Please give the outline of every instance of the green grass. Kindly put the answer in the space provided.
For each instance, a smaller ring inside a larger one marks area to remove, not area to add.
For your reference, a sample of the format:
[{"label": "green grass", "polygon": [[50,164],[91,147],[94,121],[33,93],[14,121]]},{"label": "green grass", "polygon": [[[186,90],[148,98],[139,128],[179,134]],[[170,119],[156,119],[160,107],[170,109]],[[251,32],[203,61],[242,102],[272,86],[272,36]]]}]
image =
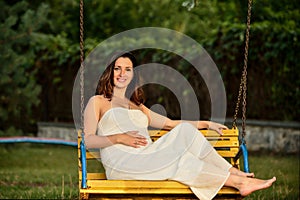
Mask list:
[{"label": "green grass", "polygon": [[251,152],[249,156],[250,170],[255,172],[256,177],[267,179],[265,178],[271,178],[276,175],[277,180],[274,185],[270,188],[265,190],[255,192],[247,197],[246,200],[254,200],[258,199],[262,200],[263,199],[267,200],[272,199],[296,200],[300,199],[299,196],[299,161],[298,155],[276,155],[264,154],[260,155],[256,154],[251,155]]},{"label": "green grass", "polygon": [[[27,144],[11,144],[9,145],[0,145],[0,152],[1,159],[0,166],[0,199],[78,199],[77,149],[73,147],[49,145]],[[273,155],[265,154],[259,155],[250,153],[249,163],[251,171],[255,172],[256,176],[262,178],[269,178],[275,176],[277,177],[277,181],[271,188],[261,191],[256,192],[245,198],[246,200],[255,199],[299,199],[299,161],[298,156],[294,155],[282,156],[284,155]]]},{"label": "green grass", "polygon": [[14,145],[5,145],[7,148],[3,148],[4,144],[0,148],[0,154],[1,158],[0,169],[0,199],[74,199],[78,198],[78,190],[77,153],[76,148],[72,147],[64,146],[40,145],[24,144],[16,144]]}]

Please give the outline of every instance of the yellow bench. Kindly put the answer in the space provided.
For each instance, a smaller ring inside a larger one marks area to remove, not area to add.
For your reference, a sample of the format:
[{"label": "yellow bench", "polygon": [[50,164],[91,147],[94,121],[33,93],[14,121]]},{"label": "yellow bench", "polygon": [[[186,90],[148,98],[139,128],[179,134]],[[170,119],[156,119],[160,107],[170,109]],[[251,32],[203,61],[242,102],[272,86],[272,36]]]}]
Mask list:
[{"label": "yellow bench", "polygon": [[[90,149],[86,151],[83,141],[80,130],[78,133],[78,152],[79,174],[79,191],[80,199],[87,199],[91,198],[104,199],[197,199],[188,186],[175,181],[152,181],[130,180],[107,180],[105,174],[103,167],[101,168],[100,156],[99,149]],[[223,130],[224,135],[220,136],[217,132],[209,130],[201,130],[201,132],[215,148],[219,154],[230,162],[235,167],[240,168],[239,160],[234,159],[239,150],[238,129]],[[228,187],[223,187],[218,193],[216,198],[223,199],[237,199],[242,197],[236,189]],[[164,135],[167,131],[150,130],[150,135],[153,141]]]}]

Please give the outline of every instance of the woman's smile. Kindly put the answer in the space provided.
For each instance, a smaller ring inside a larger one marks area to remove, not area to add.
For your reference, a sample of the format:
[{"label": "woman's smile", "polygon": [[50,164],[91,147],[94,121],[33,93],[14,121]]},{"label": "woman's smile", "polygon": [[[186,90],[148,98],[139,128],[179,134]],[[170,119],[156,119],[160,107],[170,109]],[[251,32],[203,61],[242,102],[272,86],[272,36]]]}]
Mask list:
[{"label": "woman's smile", "polygon": [[122,83],[126,82],[127,78],[117,78],[117,81]]}]

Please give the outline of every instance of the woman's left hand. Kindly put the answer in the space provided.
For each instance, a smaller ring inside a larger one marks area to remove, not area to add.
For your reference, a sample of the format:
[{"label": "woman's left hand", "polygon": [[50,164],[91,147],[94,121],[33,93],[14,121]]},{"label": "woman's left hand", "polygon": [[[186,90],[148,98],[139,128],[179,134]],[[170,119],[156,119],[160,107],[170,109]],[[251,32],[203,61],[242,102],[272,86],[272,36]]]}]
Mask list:
[{"label": "woman's left hand", "polygon": [[214,130],[220,134],[221,135],[223,135],[222,130],[227,129],[228,129],[228,127],[224,125],[218,123],[212,122],[210,122],[212,121],[208,122],[208,129]]}]

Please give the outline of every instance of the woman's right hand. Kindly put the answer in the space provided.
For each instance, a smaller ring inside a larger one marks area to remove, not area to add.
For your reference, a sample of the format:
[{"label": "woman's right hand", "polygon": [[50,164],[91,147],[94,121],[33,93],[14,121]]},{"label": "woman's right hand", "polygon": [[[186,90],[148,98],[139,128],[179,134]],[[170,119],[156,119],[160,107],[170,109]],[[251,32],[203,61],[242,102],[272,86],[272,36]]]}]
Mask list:
[{"label": "woman's right hand", "polygon": [[118,134],[117,139],[117,143],[129,146],[136,148],[139,148],[141,146],[146,146],[147,144],[147,140],[144,136],[140,135],[138,131],[130,131],[120,134]]}]

